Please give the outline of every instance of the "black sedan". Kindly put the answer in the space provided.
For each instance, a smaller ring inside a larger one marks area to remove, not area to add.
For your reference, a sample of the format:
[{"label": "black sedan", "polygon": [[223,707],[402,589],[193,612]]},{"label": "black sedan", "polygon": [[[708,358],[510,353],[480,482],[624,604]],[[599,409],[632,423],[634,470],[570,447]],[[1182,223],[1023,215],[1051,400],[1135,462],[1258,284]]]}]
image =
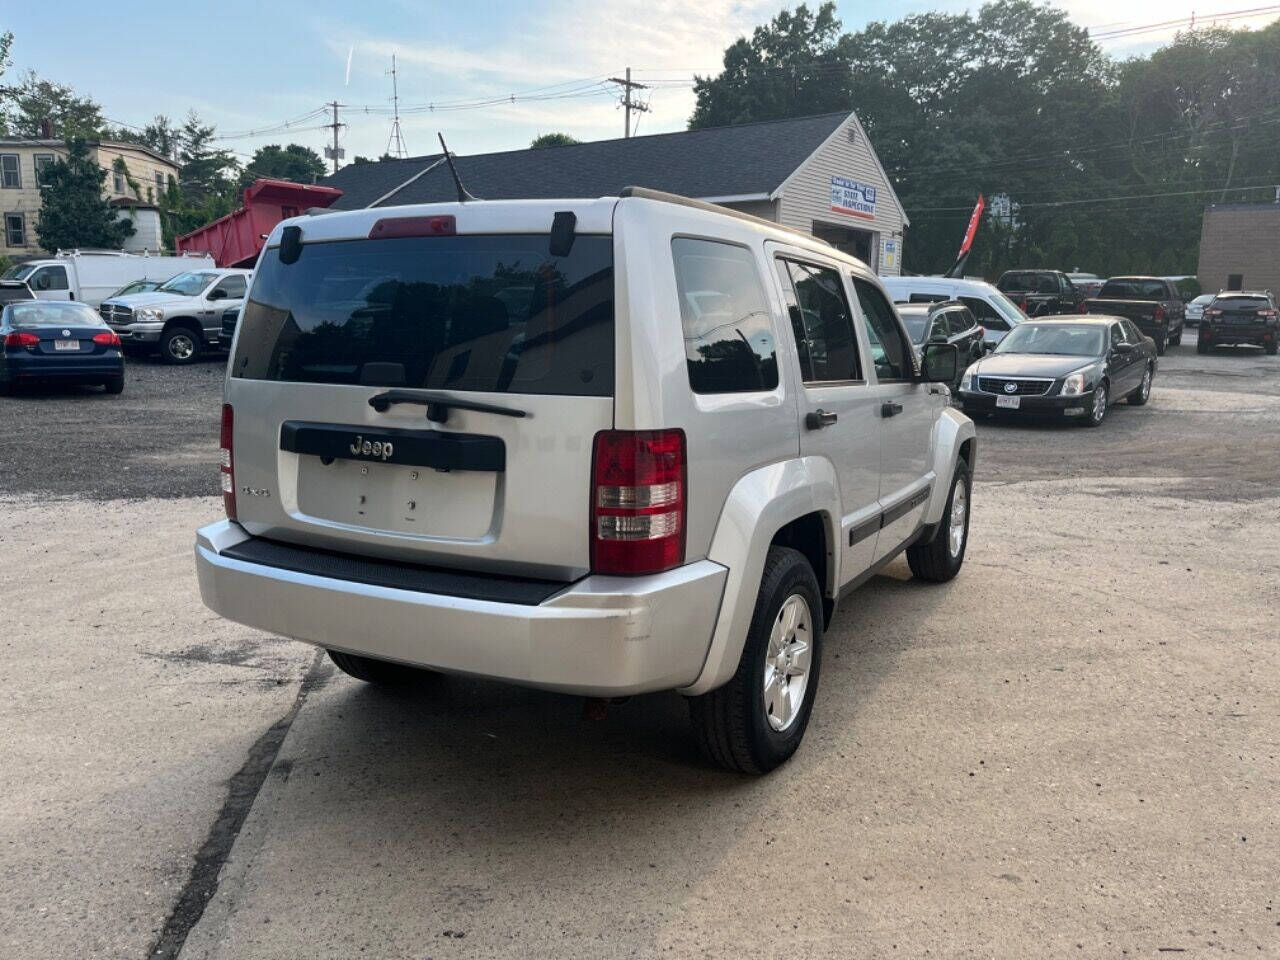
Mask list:
[{"label": "black sedan", "polygon": [[7,303],[0,312],[0,393],[9,393],[16,384],[40,381],[102,384],[108,393],[121,393],[124,385],[124,361],[119,338],[99,317],[93,309],[80,302],[32,300]]},{"label": "black sedan", "polygon": [[1157,363],[1155,342],[1141,334],[1129,319],[1092,315],[1034,319],[1019,325],[1002,340],[995,352],[970,366],[961,379],[959,393],[965,412],[971,415],[1003,415],[1075,420],[1091,427],[1101,425],[1110,406],[1124,398],[1136,406],[1148,402]]}]

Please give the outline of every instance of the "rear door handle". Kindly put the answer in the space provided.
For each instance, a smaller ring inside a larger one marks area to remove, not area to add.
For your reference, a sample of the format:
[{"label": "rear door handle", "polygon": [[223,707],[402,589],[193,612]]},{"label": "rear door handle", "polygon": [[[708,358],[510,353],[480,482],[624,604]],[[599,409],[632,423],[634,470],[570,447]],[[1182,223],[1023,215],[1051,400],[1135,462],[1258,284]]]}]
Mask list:
[{"label": "rear door handle", "polygon": [[838,417],[835,412],[829,412],[819,409],[818,410],[807,413],[805,419],[805,424],[808,429],[814,430],[823,428],[837,422]]},{"label": "rear door handle", "polygon": [[903,411],[903,405],[897,402],[887,401],[882,404],[881,411],[881,416],[887,418],[897,415]]}]

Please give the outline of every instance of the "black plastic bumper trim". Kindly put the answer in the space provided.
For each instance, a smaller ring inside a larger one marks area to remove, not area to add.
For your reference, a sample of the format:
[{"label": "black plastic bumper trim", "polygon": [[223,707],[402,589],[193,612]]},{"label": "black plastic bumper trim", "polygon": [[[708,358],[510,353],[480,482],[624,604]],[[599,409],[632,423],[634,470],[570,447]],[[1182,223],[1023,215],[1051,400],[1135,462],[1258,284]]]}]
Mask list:
[{"label": "black plastic bumper trim", "polygon": [[219,556],[298,573],[377,586],[450,597],[531,606],[537,605],[569,586],[568,582],[501,576],[377,559],[285,543],[264,538],[252,538],[222,551]]},{"label": "black plastic bumper trim", "polygon": [[313,455],[328,459],[342,459],[426,467],[434,469],[497,472],[505,472],[505,444],[500,437],[439,431],[389,428],[372,428],[301,421],[286,421],[281,425],[280,449],[288,452]]}]

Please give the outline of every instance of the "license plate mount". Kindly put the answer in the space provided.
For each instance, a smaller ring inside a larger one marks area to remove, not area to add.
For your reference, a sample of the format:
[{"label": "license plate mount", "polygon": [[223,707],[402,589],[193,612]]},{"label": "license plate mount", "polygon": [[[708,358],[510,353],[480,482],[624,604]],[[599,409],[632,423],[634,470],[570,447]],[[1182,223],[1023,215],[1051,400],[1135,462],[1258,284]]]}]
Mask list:
[{"label": "license plate mount", "polygon": [[55,351],[78,351],[80,348],[80,340],[55,339],[54,344]]},{"label": "license plate mount", "polygon": [[996,396],[996,404],[997,408],[1008,409],[1019,409],[1021,398],[1018,396]]}]

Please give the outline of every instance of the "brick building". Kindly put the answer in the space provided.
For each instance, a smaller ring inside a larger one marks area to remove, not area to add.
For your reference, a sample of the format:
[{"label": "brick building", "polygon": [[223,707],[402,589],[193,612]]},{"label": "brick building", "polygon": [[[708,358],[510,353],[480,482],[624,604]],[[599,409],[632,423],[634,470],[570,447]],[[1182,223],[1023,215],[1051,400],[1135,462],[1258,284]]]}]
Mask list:
[{"label": "brick building", "polygon": [[1206,207],[1204,214],[1197,276],[1203,290],[1209,293],[1224,289],[1269,289],[1280,293],[1280,200],[1274,203],[1258,204],[1216,204]]}]

